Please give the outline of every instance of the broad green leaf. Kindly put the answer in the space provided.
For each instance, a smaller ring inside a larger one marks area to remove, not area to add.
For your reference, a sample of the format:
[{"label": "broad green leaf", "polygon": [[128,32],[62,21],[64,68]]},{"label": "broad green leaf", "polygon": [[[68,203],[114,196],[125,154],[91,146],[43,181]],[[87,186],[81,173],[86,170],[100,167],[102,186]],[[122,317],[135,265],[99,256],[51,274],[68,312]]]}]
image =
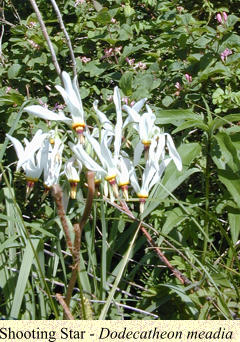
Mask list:
[{"label": "broad green leaf", "polygon": [[127,24],[122,24],[124,25],[121,25],[119,32],[119,38],[117,38],[121,41],[124,41],[129,40],[133,38],[133,31],[131,26]]},{"label": "broad green leaf", "polygon": [[[183,221],[186,219],[186,215],[185,215],[180,207],[177,207],[172,210],[167,212],[167,218],[161,230],[161,233],[165,235],[165,236],[170,233],[173,229]],[[159,247],[164,239],[164,236],[160,236],[160,237],[158,240],[158,245]]]},{"label": "broad green leaf", "polygon": [[103,8],[103,7],[98,1],[94,0],[93,0],[93,4],[95,9],[96,9],[97,12],[100,12]]},{"label": "broad green leaf", "polygon": [[106,25],[110,23],[111,21],[111,15],[109,13],[108,8],[105,8],[105,7],[101,9],[98,13],[97,17],[95,19],[97,22],[103,25]]},{"label": "broad green leaf", "polygon": [[[232,142],[230,136],[224,132],[219,132],[215,137],[219,145],[220,148],[217,152],[214,148],[212,151],[213,158],[219,168],[223,169],[227,169],[226,164],[228,164],[232,171],[236,172],[240,170],[240,164],[238,152],[236,148]],[[220,166],[220,162],[223,162],[221,163],[222,167]]]},{"label": "broad green leaf", "polygon": [[10,66],[8,70],[8,78],[11,79],[15,79],[18,75],[22,66],[19,64],[14,64]]},{"label": "broad green leaf", "polygon": [[226,125],[236,121],[240,121],[240,114],[231,114],[227,115],[223,116],[225,117],[219,118],[219,117],[214,119],[212,125],[212,130],[214,130],[224,125]]},{"label": "broad green leaf", "polygon": [[191,128],[198,128],[203,130],[204,131],[208,131],[208,126],[201,121],[203,120],[196,120],[193,119],[189,120],[184,123],[172,131],[172,134],[174,134],[183,130]]},{"label": "broad green leaf", "polygon": [[234,213],[235,214],[231,213],[228,214],[229,220],[230,228],[232,239],[233,245],[235,246],[239,238],[240,232],[240,214]]},{"label": "broad green leaf", "polygon": [[176,126],[182,121],[185,120],[199,119],[200,121],[200,117],[191,110],[172,109],[168,110],[160,110],[160,111],[156,108],[155,107],[156,114],[156,118],[157,116],[155,123],[158,124],[172,124]]},{"label": "broad green leaf", "polygon": [[240,178],[239,174],[235,173],[231,170],[218,170],[218,175],[221,182],[225,185],[227,189],[238,206],[239,208],[240,200]]},{"label": "broad green leaf", "polygon": [[96,61],[92,61],[88,63],[84,66],[83,70],[86,72],[90,72],[90,77],[98,76],[103,73],[106,69],[104,66],[102,68],[101,64],[100,64]]},{"label": "broad green leaf", "polygon": [[130,96],[132,93],[132,86],[133,72],[125,72],[122,76],[119,82],[119,85],[121,89],[126,96]]},{"label": "broad green leaf", "polygon": [[128,17],[132,16],[135,12],[135,10],[128,4],[127,3],[124,7],[124,13],[126,17]]}]

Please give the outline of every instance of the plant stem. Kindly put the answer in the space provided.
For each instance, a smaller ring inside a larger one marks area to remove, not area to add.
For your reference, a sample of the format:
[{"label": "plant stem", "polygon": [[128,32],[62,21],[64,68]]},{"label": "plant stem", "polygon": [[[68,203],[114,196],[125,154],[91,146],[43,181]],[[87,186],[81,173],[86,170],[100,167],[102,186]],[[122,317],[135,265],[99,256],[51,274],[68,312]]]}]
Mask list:
[{"label": "plant stem", "polygon": [[59,294],[56,294],[56,298],[60,304],[63,308],[65,314],[69,320],[74,320],[74,318],[71,313],[69,308],[61,295],[62,294],[57,293]]},{"label": "plant stem", "polygon": [[57,73],[62,81],[61,70],[57,60],[55,52],[47,31],[45,24],[43,20],[40,12],[35,0],[29,0],[35,12],[41,27],[43,35],[49,47],[52,58],[53,63],[55,67]]},{"label": "plant stem", "polygon": [[209,203],[210,183],[210,164],[211,160],[210,153],[210,149],[211,141],[209,133],[207,136],[206,149],[206,160],[205,179],[205,210],[204,229],[205,234],[204,237],[204,241],[202,258],[202,262],[204,261],[206,256],[208,244],[209,221],[209,213],[208,215],[209,207]]},{"label": "plant stem", "polygon": [[74,77],[77,76],[76,61],[73,50],[70,38],[66,29],[63,21],[62,16],[59,9],[57,3],[56,4],[55,0],[51,0],[52,5],[55,11],[61,28],[65,36],[68,47],[70,52],[72,63]]},{"label": "plant stem", "polygon": [[[77,277],[79,270],[79,265],[80,261],[79,259],[80,255],[81,239],[82,233],[84,226],[88,219],[91,211],[93,201],[95,190],[94,176],[94,172],[90,171],[87,172],[88,188],[88,193],[85,207],[84,212],[81,219],[79,223],[75,223],[74,226],[75,236],[73,252],[73,260],[74,264],[73,264],[71,277],[68,286],[66,295],[66,299],[65,299],[67,306],[69,306],[72,295],[73,290],[77,279]],[[82,294],[81,292],[82,304],[82,309],[84,312],[84,303]],[[67,318],[65,314],[63,318]]]}]

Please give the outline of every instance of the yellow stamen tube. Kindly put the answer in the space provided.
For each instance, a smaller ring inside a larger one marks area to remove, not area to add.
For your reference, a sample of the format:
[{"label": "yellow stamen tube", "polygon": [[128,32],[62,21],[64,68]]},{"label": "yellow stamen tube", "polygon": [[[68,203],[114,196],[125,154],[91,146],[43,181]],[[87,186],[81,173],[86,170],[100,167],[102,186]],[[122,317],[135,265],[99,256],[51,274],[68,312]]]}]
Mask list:
[{"label": "yellow stamen tube", "polygon": [[72,124],[72,128],[75,130],[78,135],[79,139],[79,142],[82,144],[84,144],[85,140],[84,139],[83,132],[84,134],[85,126],[86,126],[85,123],[81,122],[79,123],[74,123]]},{"label": "yellow stamen tube", "polygon": [[76,199],[77,185],[79,181],[75,180],[69,180],[70,186],[70,195],[71,199]]},{"label": "yellow stamen tube", "polygon": [[144,157],[145,161],[147,161],[149,153],[149,148],[151,144],[151,140],[142,140],[142,144],[144,145]]},{"label": "yellow stamen tube", "polygon": [[146,204],[146,199],[148,198],[148,194],[144,194],[138,193],[137,195],[139,199],[140,205],[140,214],[142,214],[144,210],[145,202]]},{"label": "yellow stamen tube", "polygon": [[119,197],[118,186],[116,182],[116,175],[110,175],[112,176],[107,176],[106,175],[105,180],[107,180],[111,186],[113,190],[113,192],[116,198],[118,198]]},{"label": "yellow stamen tube", "polygon": [[129,199],[128,194],[128,188],[129,182],[125,182],[127,183],[119,183],[119,187],[121,188],[123,195],[126,201],[130,200]]}]

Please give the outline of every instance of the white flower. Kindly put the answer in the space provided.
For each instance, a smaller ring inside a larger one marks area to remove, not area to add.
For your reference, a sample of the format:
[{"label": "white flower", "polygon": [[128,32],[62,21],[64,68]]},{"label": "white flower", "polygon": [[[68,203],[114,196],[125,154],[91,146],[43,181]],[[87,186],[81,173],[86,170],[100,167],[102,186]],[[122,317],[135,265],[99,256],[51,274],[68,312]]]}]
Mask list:
[{"label": "white flower", "polygon": [[83,133],[85,126],[84,113],[81,99],[79,91],[77,84],[77,78],[75,77],[72,82],[69,74],[63,71],[62,76],[64,84],[64,88],[58,85],[57,84],[56,88],[61,94],[70,112],[72,119],[66,117],[62,111],[57,114],[41,106],[37,105],[27,106],[24,110],[29,113],[37,116],[46,120],[58,121],[62,121],[68,123],[72,123],[72,128],[76,130],[76,131],[81,137]]},{"label": "white flower", "polygon": [[107,173],[99,164],[94,161],[84,149],[82,145],[83,144],[74,144],[70,142],[69,141],[69,146],[74,153],[77,158],[80,162],[84,164],[87,169],[95,172],[101,175],[101,177],[105,177]]},{"label": "white flower", "polygon": [[24,108],[24,111],[28,112],[28,113],[36,116],[46,120],[53,121],[62,121],[68,123],[69,123],[72,121],[71,119],[66,117],[62,111],[58,111],[60,112],[58,114],[40,105],[32,105]]},{"label": "white flower", "polygon": [[49,142],[48,144],[49,148],[48,153],[47,162],[44,166],[44,184],[47,189],[51,188],[53,185],[58,184],[59,177],[62,163],[62,154],[64,146],[63,142],[61,140],[58,136],[55,136],[55,137],[51,139],[51,143]]},{"label": "white flower", "polygon": [[13,144],[16,151],[18,157],[17,170],[18,170],[22,167],[25,173],[27,181],[27,194],[28,196],[35,183],[39,178],[43,170],[44,165],[47,161],[47,150],[46,141],[44,145],[44,140],[48,137],[48,133],[44,133],[40,130],[38,130],[30,142],[24,137],[25,149],[23,146],[19,141],[19,140],[7,134],[6,135]]},{"label": "white flower", "polygon": [[79,160],[74,157],[72,157],[66,161],[64,168],[64,173],[66,176],[70,184],[71,189],[70,193],[70,197],[73,199],[77,198],[76,197],[77,183],[78,184],[80,180],[80,176],[79,175],[82,169],[82,164]]},{"label": "white flower", "polygon": [[128,200],[128,186],[130,182],[129,177],[129,171],[131,167],[129,158],[127,157],[128,156],[124,157],[120,155],[117,162],[117,173],[118,185],[121,189],[126,200]]},{"label": "white flower", "polygon": [[57,85],[56,88],[61,94],[69,110],[72,117],[72,127],[77,130],[78,128],[83,130],[85,126],[84,113],[81,99],[77,83],[77,77],[74,77],[73,82],[72,82],[70,77],[69,74],[64,71],[63,70],[62,75],[62,76],[64,84],[64,88],[60,86]]},{"label": "white flower", "polygon": [[[98,109],[98,100],[94,100],[93,107],[101,123],[103,129],[107,132],[108,136],[115,136],[114,145],[114,154],[116,159],[119,154],[122,137],[122,125],[123,127],[122,117],[121,98],[119,88],[116,86],[114,90],[113,100],[115,105],[117,117],[116,118],[116,124],[114,124],[109,120],[105,114]],[[108,138],[108,142],[111,141]]]},{"label": "white flower", "polygon": [[[155,184],[159,182],[165,169],[172,159],[179,171],[182,169],[182,164],[180,156],[176,150],[170,135],[166,133],[158,135],[158,139],[153,139],[149,148],[149,154],[147,162],[143,172],[142,179],[142,183],[140,188],[134,167],[134,164],[131,163],[129,170],[130,180],[131,184],[140,200],[140,212],[143,213],[144,204],[149,195],[150,190]],[[169,152],[169,157],[165,158],[165,147],[166,141],[167,139],[167,145]]]}]

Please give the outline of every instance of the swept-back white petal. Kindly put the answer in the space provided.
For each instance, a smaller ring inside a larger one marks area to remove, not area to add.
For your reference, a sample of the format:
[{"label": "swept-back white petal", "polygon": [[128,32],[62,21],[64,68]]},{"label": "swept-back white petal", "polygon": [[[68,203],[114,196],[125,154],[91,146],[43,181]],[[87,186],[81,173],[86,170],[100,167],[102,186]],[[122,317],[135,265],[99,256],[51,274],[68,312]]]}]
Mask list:
[{"label": "swept-back white petal", "polygon": [[133,105],[132,108],[133,109],[137,112],[139,112],[141,110],[145,103],[147,99],[148,98],[144,98],[140,100]]},{"label": "swept-back white petal", "polygon": [[74,145],[73,143],[69,142],[69,145],[72,150],[75,154],[78,159],[86,166],[86,168],[92,171],[98,172],[102,175],[105,176],[107,172],[90,157],[84,150],[81,144]]},{"label": "swept-back white petal", "polygon": [[105,114],[98,109],[98,100],[95,100],[93,104],[93,107],[104,129],[112,133],[113,135],[114,133],[113,126],[111,122],[106,116]]},{"label": "swept-back white petal", "polygon": [[33,106],[28,106],[24,108],[24,111],[28,112],[28,113],[36,116],[46,120],[54,121],[58,121],[71,122],[72,120],[64,115],[63,112],[55,113],[39,105],[31,105]]},{"label": "swept-back white petal", "polygon": [[19,140],[7,134],[6,133],[7,138],[12,142],[16,151],[18,158],[21,159],[24,155],[24,149],[22,145],[19,141]]},{"label": "swept-back white petal", "polygon": [[133,165],[135,166],[139,164],[142,154],[144,150],[144,146],[141,141],[139,141],[136,146],[134,150],[134,154]]},{"label": "swept-back white petal", "polygon": [[171,157],[175,164],[179,172],[180,171],[182,170],[182,161],[180,156],[176,149],[172,138],[170,134],[166,133],[165,134],[167,138],[167,145],[169,152],[170,157]]}]

